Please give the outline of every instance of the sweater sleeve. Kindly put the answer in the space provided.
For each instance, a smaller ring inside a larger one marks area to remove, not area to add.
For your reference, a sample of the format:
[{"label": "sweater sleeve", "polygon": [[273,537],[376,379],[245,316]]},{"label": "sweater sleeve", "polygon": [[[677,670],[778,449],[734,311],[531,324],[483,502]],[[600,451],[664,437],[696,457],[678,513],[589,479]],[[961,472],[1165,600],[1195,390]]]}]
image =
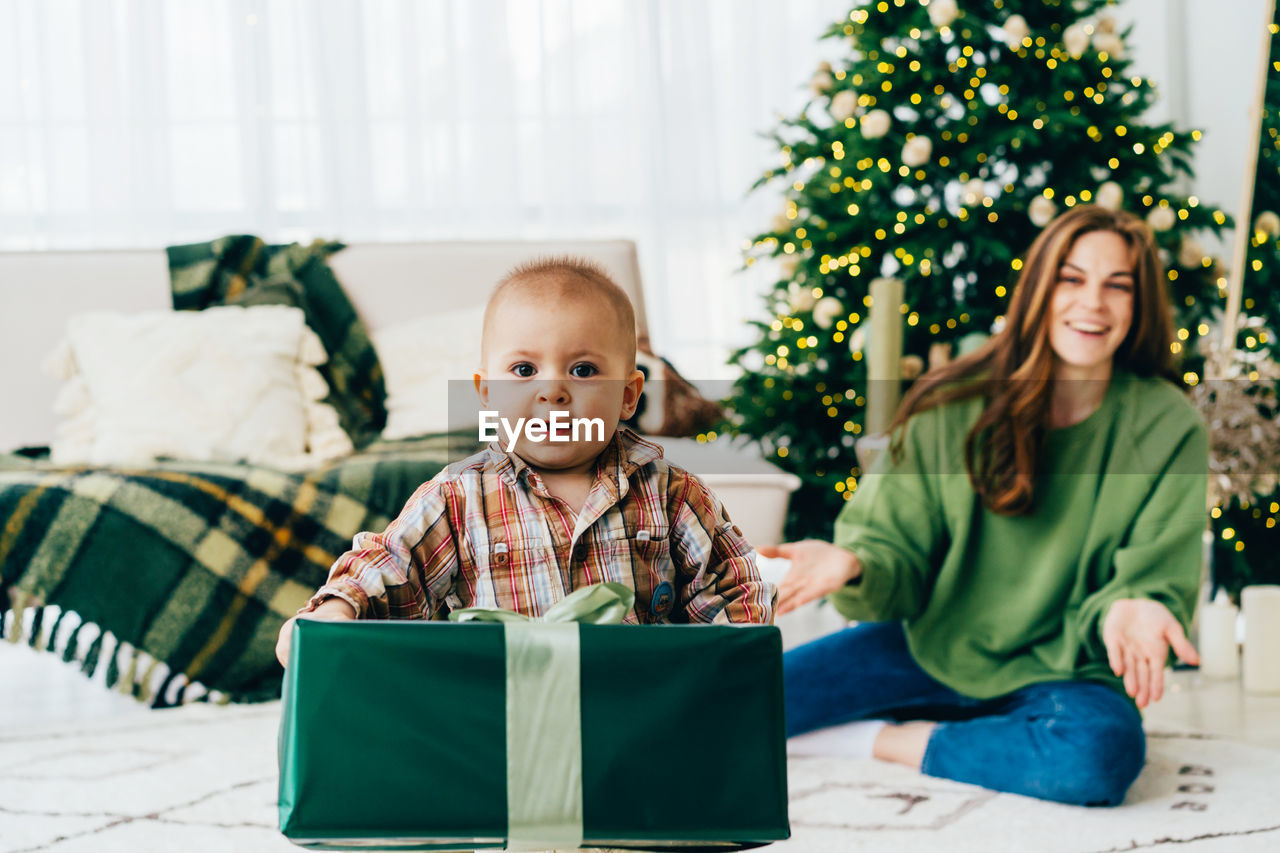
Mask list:
[{"label": "sweater sleeve", "polygon": [[1077,623],[1080,639],[1096,660],[1107,659],[1102,637],[1102,627],[1111,604],[1120,599],[1147,598],[1163,604],[1187,631],[1192,617],[1202,572],[1202,539],[1206,524],[1208,469],[1208,430],[1197,415],[1193,415],[1180,437],[1164,438],[1165,458],[1123,544],[1115,552],[1110,580],[1082,602]]},{"label": "sweater sleeve", "polygon": [[883,451],[836,519],[834,543],[856,554],[862,565],[861,577],[829,597],[840,614],[854,620],[879,621],[910,618],[921,612],[928,601],[945,546],[946,532],[941,504],[936,490],[940,460],[939,410],[935,408],[913,416],[906,426],[900,458],[894,459],[890,450]]}]

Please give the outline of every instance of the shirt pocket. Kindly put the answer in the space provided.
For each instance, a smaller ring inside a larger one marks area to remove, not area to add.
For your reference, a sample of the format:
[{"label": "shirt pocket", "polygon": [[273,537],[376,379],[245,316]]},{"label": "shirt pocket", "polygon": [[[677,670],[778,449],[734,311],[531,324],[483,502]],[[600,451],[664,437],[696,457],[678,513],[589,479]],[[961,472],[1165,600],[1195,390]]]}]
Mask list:
[{"label": "shirt pocket", "polygon": [[532,616],[540,615],[537,608],[547,605],[539,591],[548,588],[552,581],[550,568],[554,563],[554,557],[541,542],[534,541],[514,542],[491,542],[488,550],[477,554],[476,590],[475,606],[501,607]]},{"label": "shirt pocket", "polygon": [[[649,538],[632,537],[616,541],[614,563],[624,575],[620,580],[634,589],[636,596],[634,613],[628,615],[625,621],[646,624],[670,621],[679,608],[677,597],[675,566],[671,556],[669,540],[665,536]],[[631,574],[627,578],[628,567]]]}]

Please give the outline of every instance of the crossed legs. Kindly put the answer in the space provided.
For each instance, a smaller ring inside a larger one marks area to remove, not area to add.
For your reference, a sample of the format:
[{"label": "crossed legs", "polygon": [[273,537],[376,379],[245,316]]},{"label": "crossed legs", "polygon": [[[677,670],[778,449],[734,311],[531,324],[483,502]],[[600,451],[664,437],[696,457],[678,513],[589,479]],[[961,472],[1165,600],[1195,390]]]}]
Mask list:
[{"label": "crossed legs", "polygon": [[991,789],[1080,805],[1118,805],[1143,766],[1146,742],[1137,710],[1119,693],[1106,685],[1082,681],[1062,681],[1033,685],[995,699],[981,700],[961,695],[927,675],[911,658],[900,623],[863,623],[788,652],[784,658],[788,737],[860,720],[883,719],[891,722],[876,735],[872,753],[878,758],[917,767],[926,774],[980,785]]}]

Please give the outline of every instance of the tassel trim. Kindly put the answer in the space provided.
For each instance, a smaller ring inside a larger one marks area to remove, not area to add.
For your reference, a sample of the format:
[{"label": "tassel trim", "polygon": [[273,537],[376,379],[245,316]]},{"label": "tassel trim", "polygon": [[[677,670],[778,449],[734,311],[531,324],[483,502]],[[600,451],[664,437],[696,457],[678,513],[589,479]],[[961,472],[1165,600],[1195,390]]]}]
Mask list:
[{"label": "tassel trim", "polygon": [[158,709],[196,702],[225,704],[230,702],[230,696],[188,679],[184,673],[172,671],[168,665],[92,623],[83,621],[76,612],[49,605],[42,605],[31,597],[11,591],[9,606],[0,611],[0,632],[12,644],[24,643],[35,650],[58,656],[65,663],[77,666],[87,678]]}]

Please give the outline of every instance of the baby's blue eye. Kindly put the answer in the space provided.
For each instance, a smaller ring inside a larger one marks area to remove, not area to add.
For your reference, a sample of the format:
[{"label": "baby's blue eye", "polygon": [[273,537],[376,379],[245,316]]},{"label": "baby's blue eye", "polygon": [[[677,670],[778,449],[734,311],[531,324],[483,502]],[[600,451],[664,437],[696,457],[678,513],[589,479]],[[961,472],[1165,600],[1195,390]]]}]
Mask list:
[{"label": "baby's blue eye", "polygon": [[581,363],[573,366],[570,370],[570,375],[576,378],[589,378],[599,373],[599,371],[594,365],[587,363]]},{"label": "baby's blue eye", "polygon": [[510,368],[510,372],[521,378],[528,378],[533,376],[536,372],[534,366],[526,362],[514,365]]}]

